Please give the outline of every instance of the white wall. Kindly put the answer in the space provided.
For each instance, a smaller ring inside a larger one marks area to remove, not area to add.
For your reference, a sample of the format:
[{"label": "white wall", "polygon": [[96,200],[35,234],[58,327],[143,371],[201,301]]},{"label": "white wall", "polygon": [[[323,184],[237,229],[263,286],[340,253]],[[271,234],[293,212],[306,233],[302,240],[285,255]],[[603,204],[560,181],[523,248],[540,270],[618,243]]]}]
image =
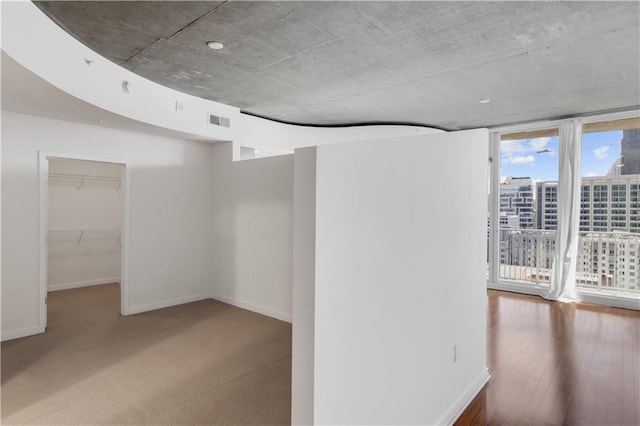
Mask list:
[{"label": "white wall", "polygon": [[[314,359],[312,365],[314,370],[313,419],[316,424],[436,424],[451,422],[487,380],[486,359],[486,240],[487,130],[470,131],[316,147],[315,300],[312,306],[297,307],[295,312],[315,309]],[[308,280],[294,282],[294,293],[305,290]],[[459,343],[460,355],[456,363],[453,359],[453,347]],[[301,364],[294,358],[294,368]]]},{"label": "white wall", "polygon": [[2,112],[2,338],[6,339],[38,332],[38,260],[38,150],[59,154],[72,154],[123,160],[129,169],[130,182],[129,289],[129,312],[133,313],[210,297],[212,237],[211,145],[117,130],[96,126],[76,124],[11,113]]},{"label": "white wall", "polygon": [[234,160],[242,160],[241,146],[256,148],[260,152],[255,156],[260,157],[290,153],[295,149],[299,148],[358,141],[368,141],[396,137],[440,133],[444,131],[420,126],[394,125],[370,125],[332,128],[300,126],[281,123],[241,113],[238,118],[238,124],[234,133]]},{"label": "white wall", "polygon": [[[216,140],[230,140],[234,138],[234,132],[240,113],[238,108],[179,92],[144,78],[99,55],[66,32],[31,2],[2,2],[2,49],[18,62],[54,86],[78,98],[111,112],[162,128],[203,136]],[[231,119],[231,128],[209,125],[208,112]],[[131,91],[127,95],[122,89],[122,81],[131,82]],[[175,107],[177,101],[183,108]]]},{"label": "white wall", "polygon": [[[61,159],[49,159],[49,174],[53,174],[48,183],[48,275],[47,284],[50,291],[116,282],[120,281],[121,263],[120,232],[122,219],[121,186],[122,165],[118,164],[89,161]],[[81,180],[80,176],[98,176],[111,178],[103,181],[90,179]]]},{"label": "white wall", "polygon": [[291,417],[293,425],[313,424],[314,414],[314,362],[315,340],[315,288],[316,258],[315,254],[316,232],[316,147],[295,150],[294,165],[294,204],[293,277],[293,301],[292,350],[292,408]]},{"label": "white wall", "polygon": [[211,258],[213,265],[213,298],[287,321],[291,321],[293,212],[293,155],[232,162],[232,143],[221,143],[213,146],[213,160],[210,166],[213,173],[211,191],[213,202],[214,246]]}]

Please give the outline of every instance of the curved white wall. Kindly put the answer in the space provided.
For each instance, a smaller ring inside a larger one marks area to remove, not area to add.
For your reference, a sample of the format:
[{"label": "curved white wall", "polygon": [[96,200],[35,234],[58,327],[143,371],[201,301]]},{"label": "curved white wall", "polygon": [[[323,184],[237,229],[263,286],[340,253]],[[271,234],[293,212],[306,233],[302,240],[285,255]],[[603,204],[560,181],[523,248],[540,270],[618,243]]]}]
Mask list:
[{"label": "curved white wall", "polygon": [[[18,62],[51,84],[76,97],[111,112],[163,128],[208,137],[212,140],[233,140],[233,129],[208,124],[208,112],[230,118],[233,127],[238,119],[240,109],[188,95],[153,82],[131,72],[101,56],[84,45],[60,28],[31,2],[2,2],[2,49]],[[131,82],[131,91],[128,95],[121,89],[124,80]],[[182,102],[183,111],[176,111],[176,101]],[[86,59],[93,61],[89,66]]]},{"label": "curved white wall", "polygon": [[[106,59],[82,44],[59,27],[31,2],[2,2],[2,49],[22,65],[56,87],[82,100],[119,115],[160,127],[208,138],[212,141],[234,141],[233,160],[240,160],[240,145],[259,149],[262,156],[290,153],[296,148],[352,141],[369,140],[441,132],[440,130],[424,127],[394,125],[333,128],[317,128],[284,124],[240,113],[238,108],[196,97],[171,89],[141,77]],[[231,118],[231,128],[208,125],[208,113]],[[124,80],[131,82],[132,91],[128,95],[121,89]],[[183,111],[176,111],[176,102],[181,102]],[[86,59],[93,61],[89,66]]]}]

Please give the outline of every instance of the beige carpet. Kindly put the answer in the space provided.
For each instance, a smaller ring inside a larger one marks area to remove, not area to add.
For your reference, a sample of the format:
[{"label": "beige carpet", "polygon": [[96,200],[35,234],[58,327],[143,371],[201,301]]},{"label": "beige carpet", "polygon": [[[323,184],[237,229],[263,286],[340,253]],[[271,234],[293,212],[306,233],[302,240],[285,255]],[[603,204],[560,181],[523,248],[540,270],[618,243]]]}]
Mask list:
[{"label": "beige carpet", "polygon": [[220,424],[231,425],[254,424],[290,424],[291,376],[291,325],[286,323],[212,300],[207,300],[126,317],[119,316],[119,287],[114,284],[49,293],[48,331],[44,334],[1,343],[1,396],[2,424]]}]

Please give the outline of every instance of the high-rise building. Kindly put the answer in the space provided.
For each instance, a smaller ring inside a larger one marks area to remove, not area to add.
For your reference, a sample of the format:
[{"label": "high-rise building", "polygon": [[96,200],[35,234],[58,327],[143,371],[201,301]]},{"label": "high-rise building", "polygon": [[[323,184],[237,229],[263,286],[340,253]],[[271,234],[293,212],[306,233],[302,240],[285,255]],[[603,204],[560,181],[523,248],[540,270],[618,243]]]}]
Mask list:
[{"label": "high-rise building", "polygon": [[623,131],[623,137],[621,143],[621,152],[620,156],[621,162],[621,174],[624,175],[640,174],[640,129],[628,129]]},{"label": "high-rise building", "polygon": [[551,181],[543,181],[541,182],[536,182],[536,191],[537,195],[536,200],[536,217],[537,229],[549,229],[553,230],[557,229],[557,204],[558,200],[557,195],[557,182]]},{"label": "high-rise building", "polygon": [[501,229],[500,232],[501,241],[500,248],[500,263],[507,265],[515,265],[526,266],[535,270],[542,269],[550,269],[553,261],[553,256],[555,244],[555,233],[533,230],[523,230]]},{"label": "high-rise building", "polygon": [[535,227],[534,181],[529,177],[507,177],[504,182],[500,184],[500,212],[501,216],[511,217],[518,216],[519,220],[519,227],[522,229],[530,229]]},{"label": "high-rise building", "polygon": [[509,228],[513,229],[517,229],[520,228],[520,217],[517,215],[509,215],[501,213],[499,217],[499,224],[501,229]]},{"label": "high-rise building", "polygon": [[581,236],[578,256],[577,285],[592,286],[622,290],[636,290],[640,288],[640,238],[635,235],[614,232],[609,234],[593,233],[588,233]]},{"label": "high-rise building", "polygon": [[640,176],[621,175],[620,176],[582,177],[581,194],[580,232],[598,231],[602,232],[623,231],[634,233],[640,233]]},{"label": "high-rise building", "polygon": [[[583,177],[581,186],[580,199],[580,232],[587,232],[597,231],[602,232],[623,231],[635,233],[640,233],[640,176],[618,175],[608,175],[597,177]],[[558,200],[557,189],[557,182],[536,182],[536,223],[538,229],[557,229]]]},{"label": "high-rise building", "polygon": [[622,160],[622,155],[619,155],[610,168],[606,175],[609,176],[618,176],[622,174],[622,165],[623,167]]}]

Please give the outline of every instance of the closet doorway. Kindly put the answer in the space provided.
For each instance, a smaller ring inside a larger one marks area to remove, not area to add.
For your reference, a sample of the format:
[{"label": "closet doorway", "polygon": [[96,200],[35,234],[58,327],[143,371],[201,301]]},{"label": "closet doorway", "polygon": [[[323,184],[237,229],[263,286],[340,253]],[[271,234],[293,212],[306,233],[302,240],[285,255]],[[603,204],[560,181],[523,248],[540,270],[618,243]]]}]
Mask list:
[{"label": "closet doorway", "polygon": [[[40,162],[41,192],[40,202],[41,238],[40,283],[41,295],[45,295],[41,304],[41,324],[43,329],[47,327],[48,303],[49,299],[55,300],[55,313],[67,309],[85,309],[102,311],[108,314],[126,314],[126,258],[125,254],[126,208],[126,164],[95,159],[77,158],[41,154]],[[71,290],[64,293],[51,294],[62,290]]]}]

